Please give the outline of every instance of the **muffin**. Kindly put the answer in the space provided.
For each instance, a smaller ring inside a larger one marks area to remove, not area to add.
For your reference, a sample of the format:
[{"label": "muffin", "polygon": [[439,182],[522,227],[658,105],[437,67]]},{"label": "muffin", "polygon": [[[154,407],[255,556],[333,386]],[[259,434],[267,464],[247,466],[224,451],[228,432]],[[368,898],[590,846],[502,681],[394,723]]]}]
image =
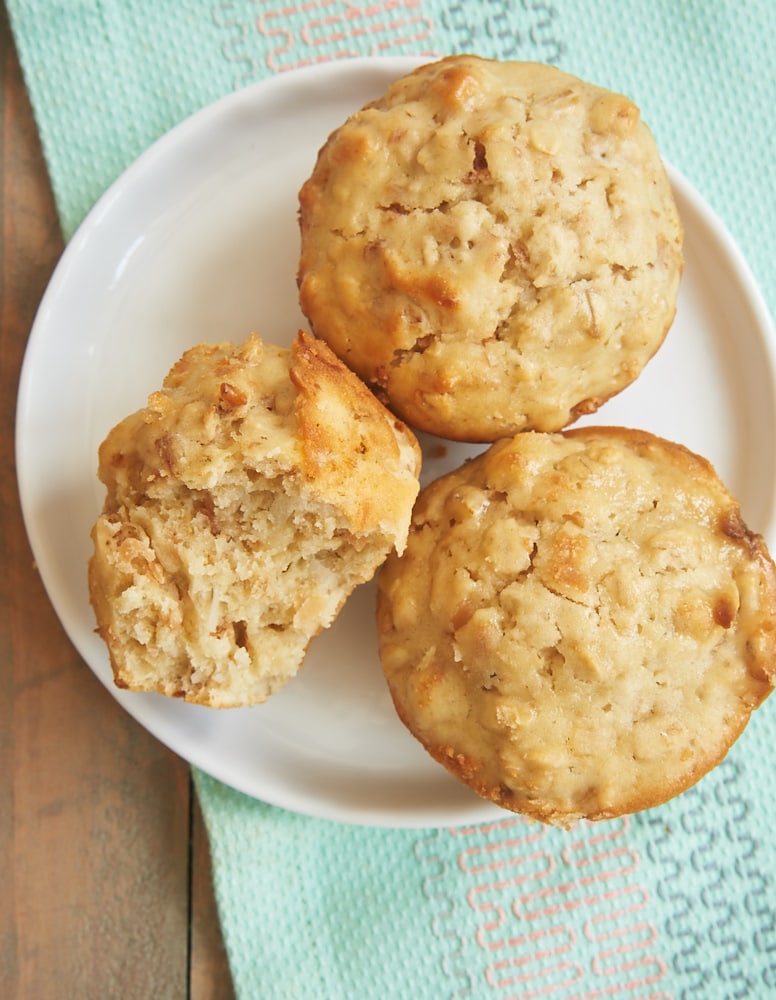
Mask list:
[{"label": "muffin", "polygon": [[682,263],[682,228],[667,176],[653,137],[631,100],[541,64],[452,56],[422,67],[395,82],[380,99],[357,111],[329,137],[299,195],[301,250],[297,276],[301,306],[313,330],[408,423],[437,435],[462,441],[487,442],[528,429],[556,431],[589,413],[632,382],[661,345],[674,316]]},{"label": "muffin", "polygon": [[392,548],[403,550],[418,484],[420,454],[415,438],[324,345],[301,331],[290,349],[267,344],[254,334],[243,344],[198,345],[185,353],[144,407],[113,428],[99,449],[99,475],[107,490],[103,510],[93,527],[88,582],[99,633],[107,645],[116,685],[136,691],[153,691],[218,708],[260,703],[285,685],[299,669],[312,636],[331,623],[351,590],[370,577]]},{"label": "muffin", "polygon": [[564,827],[581,818],[605,819],[655,806],[687,788],[720,761],[774,685],[776,642],[776,571],[762,538],[747,528],[738,505],[707,461],[678,445],[647,433],[620,428],[582,428],[548,434],[529,431],[498,442],[473,460],[426,487],[418,497],[405,553],[388,559],[378,577],[378,620],[381,661],[399,717],[431,755],[475,792],[509,810]]}]

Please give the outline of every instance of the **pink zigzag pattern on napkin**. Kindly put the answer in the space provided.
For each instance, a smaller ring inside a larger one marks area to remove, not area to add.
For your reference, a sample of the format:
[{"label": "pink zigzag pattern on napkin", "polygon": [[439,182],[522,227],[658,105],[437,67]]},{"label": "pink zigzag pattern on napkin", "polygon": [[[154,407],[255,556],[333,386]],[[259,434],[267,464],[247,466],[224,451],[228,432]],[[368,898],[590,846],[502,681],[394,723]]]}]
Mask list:
[{"label": "pink zigzag pattern on napkin", "polygon": [[[638,882],[639,856],[625,841],[629,827],[627,817],[604,832],[584,826],[578,828],[582,836],[556,851],[547,839],[547,829],[516,818],[489,825],[448,830],[449,837],[462,840],[457,857],[458,868],[472,883],[465,894],[467,905],[481,916],[475,939],[484,956],[483,979],[498,996],[523,1000],[562,994],[565,1000],[590,1000],[617,995],[655,999],[669,997],[657,987],[667,972],[667,963],[658,953],[659,933],[648,917],[649,890]],[[591,944],[595,953],[586,968],[580,958],[582,949],[588,953]],[[589,943],[586,949],[574,948],[582,937]]]},{"label": "pink zigzag pattern on napkin", "polygon": [[[411,53],[422,58],[438,58],[440,43],[447,52],[478,51],[482,49],[499,58],[536,58],[557,63],[566,47],[558,34],[556,8],[540,0],[484,0],[475,11],[456,1],[433,12],[424,0],[295,0],[222,0],[211,7],[212,21],[228,34],[221,47],[223,57],[240,71],[232,82],[235,89],[277,72],[351,56]],[[256,17],[246,16],[246,4],[254,6]]]},{"label": "pink zigzag pattern on napkin", "polygon": [[[428,17],[418,12],[422,0],[385,0],[364,4],[355,3],[350,0],[310,0],[282,5],[275,0],[255,0],[261,9],[256,22],[259,33],[272,41],[273,47],[266,57],[266,66],[274,72],[297,68],[317,62],[366,54],[383,55],[390,50],[429,39],[433,33],[433,21]],[[367,52],[354,41],[368,39]],[[294,27],[289,24],[288,18],[298,18],[298,23]]]}]

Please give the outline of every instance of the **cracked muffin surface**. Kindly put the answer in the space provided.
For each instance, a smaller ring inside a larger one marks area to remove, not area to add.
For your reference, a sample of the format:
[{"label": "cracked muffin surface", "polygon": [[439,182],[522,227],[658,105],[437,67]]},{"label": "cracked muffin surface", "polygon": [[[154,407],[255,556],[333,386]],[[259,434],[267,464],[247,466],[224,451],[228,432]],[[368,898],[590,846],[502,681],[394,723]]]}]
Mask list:
[{"label": "cracked muffin surface", "polygon": [[583,428],[551,434],[528,432],[495,443],[483,454],[426,487],[417,501],[405,553],[388,559],[378,579],[378,617],[381,661],[399,716],[432,756],[478,793],[508,809],[564,826],[580,818],[601,819],[641,810],[664,801],[693,784],[725,755],[755,708],[772,690],[776,668],[776,572],[763,540],[746,527],[738,505],[706,460],[677,445],[645,432],[616,428]]},{"label": "cracked muffin surface", "polygon": [[357,112],[329,137],[300,193],[301,250],[298,273],[301,306],[313,329],[407,421],[424,430],[458,440],[489,441],[524,429],[559,430],[632,383],[662,342],[673,319],[682,264],[682,230],[667,176],[651,134],[631,100],[544,65],[455,56],[426,65],[394,83],[383,97]]}]

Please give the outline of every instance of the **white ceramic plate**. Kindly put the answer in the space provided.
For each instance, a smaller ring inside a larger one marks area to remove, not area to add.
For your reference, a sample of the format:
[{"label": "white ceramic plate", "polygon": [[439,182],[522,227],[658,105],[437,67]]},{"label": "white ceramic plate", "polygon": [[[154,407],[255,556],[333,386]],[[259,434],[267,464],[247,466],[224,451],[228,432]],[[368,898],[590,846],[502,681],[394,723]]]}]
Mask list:
[{"label": "white ceramic plate", "polygon": [[[264,706],[218,712],[149,694],[131,694],[114,688],[105,648],[96,636],[85,584],[90,530],[104,498],[96,476],[96,447],[115,422],[144,403],[183,350],[199,341],[241,340],[253,329],[272,342],[287,343],[304,320],[298,308],[295,281],[298,243],[296,194],[327,134],[347,116],[418,62],[410,59],[356,59],[281,75],[226,98],[184,122],[145,153],[103,197],[69,245],[44,297],[29,342],[20,386],[17,429],[18,476],[25,520],[36,560],[51,600],[78,652],[125,709],[153,734],[192,764],[255,798],[313,816],[372,825],[419,827],[477,822],[505,815],[469,792],[432,761],[397,721],[380,671],[373,622],[373,587],[359,588],[333,627],[313,643],[301,675]],[[641,426],[683,443],[711,459],[742,503],[748,524],[774,541],[774,340],[769,317],[743,260],[710,210],[683,179],[671,171],[686,230],[686,265],[677,318],[665,345],[634,386],[606,405],[591,422]],[[445,459],[428,458],[423,481],[459,463],[473,448],[451,445]]]}]

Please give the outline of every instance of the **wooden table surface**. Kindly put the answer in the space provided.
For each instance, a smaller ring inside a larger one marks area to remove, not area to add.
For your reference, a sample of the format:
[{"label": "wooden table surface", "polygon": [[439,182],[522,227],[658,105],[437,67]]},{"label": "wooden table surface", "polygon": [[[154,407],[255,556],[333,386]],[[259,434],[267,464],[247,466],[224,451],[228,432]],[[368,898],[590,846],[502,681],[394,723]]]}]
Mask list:
[{"label": "wooden table surface", "polygon": [[233,994],[215,910],[206,837],[187,766],[120,709],[70,645],[48,601],[35,568],[23,526],[14,471],[14,426],[17,382],[27,339],[39,301],[63,247],[41,149],[3,5],[0,9],[0,73],[3,79],[0,112],[0,157],[2,265],[0,269],[0,384],[1,425],[0,578],[0,996],[5,1000],[44,1000],[48,998],[193,998],[230,998]]}]

